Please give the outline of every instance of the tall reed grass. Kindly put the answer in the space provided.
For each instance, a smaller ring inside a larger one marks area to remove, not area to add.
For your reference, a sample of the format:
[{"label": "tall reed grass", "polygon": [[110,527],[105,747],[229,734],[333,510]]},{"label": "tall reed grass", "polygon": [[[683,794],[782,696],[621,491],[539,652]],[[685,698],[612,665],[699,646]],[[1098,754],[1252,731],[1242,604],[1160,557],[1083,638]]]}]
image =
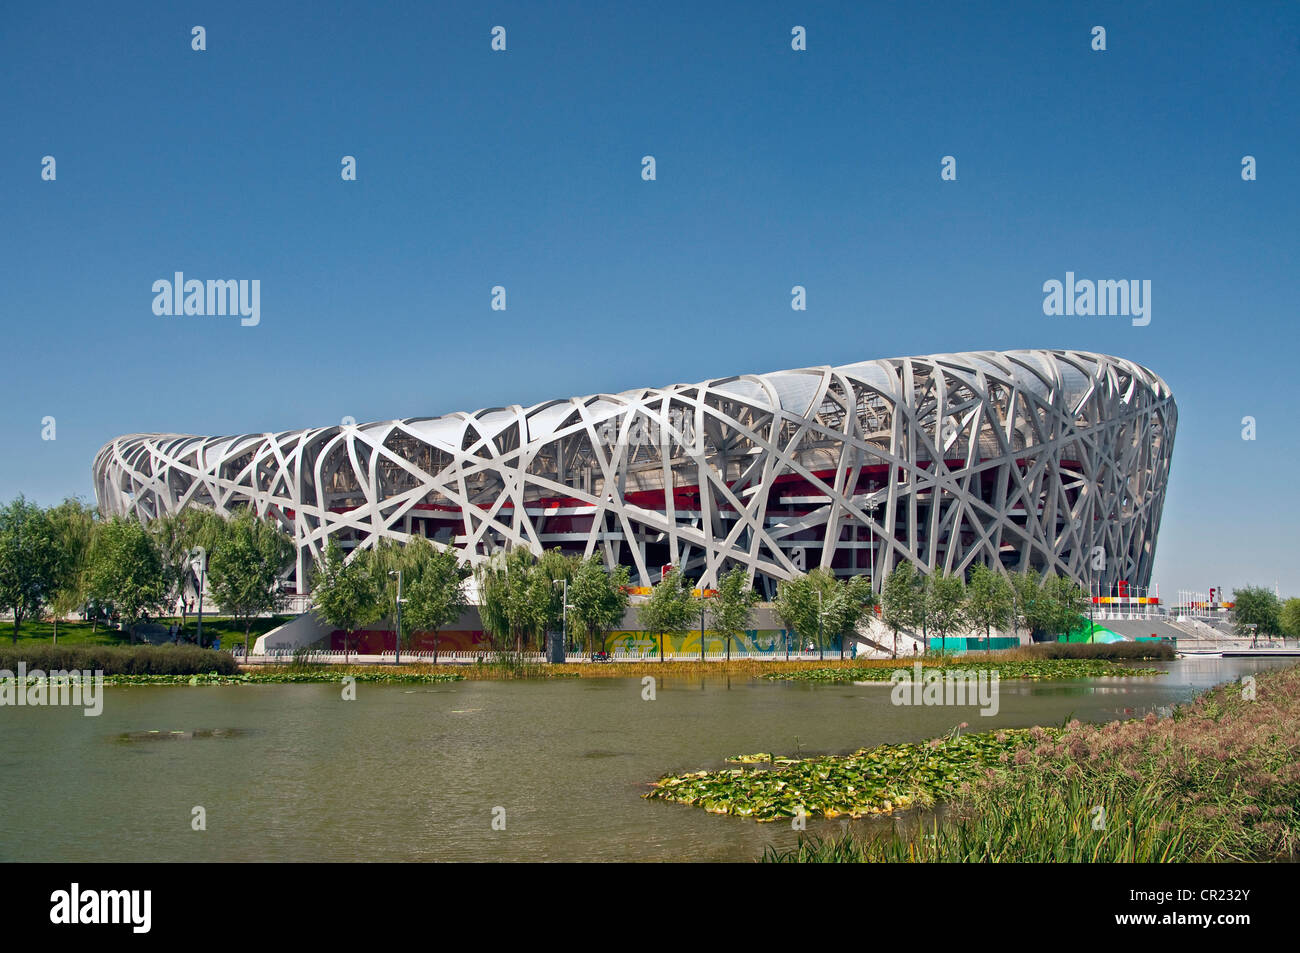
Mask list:
[{"label": "tall reed grass", "polygon": [[0,670],[16,671],[19,662],[25,662],[27,670],[39,669],[46,672],[61,670],[101,671],[106,675],[187,675],[215,673],[227,676],[238,672],[238,666],[231,653],[183,645],[161,645],[107,646],[73,642],[67,645],[32,644],[15,646],[0,646]]},{"label": "tall reed grass", "polygon": [[1151,714],[1141,720],[1085,726],[1074,720],[1057,733],[1034,728],[1034,740],[1008,757],[1005,766],[963,790],[943,822],[931,822],[914,836],[867,841],[848,836],[834,840],[809,839],[786,851],[769,849],[762,859],[771,862],[1211,862],[1297,860],[1300,830],[1300,666],[1254,675],[1253,698],[1247,684],[1230,683],[1209,691],[1162,720]]}]

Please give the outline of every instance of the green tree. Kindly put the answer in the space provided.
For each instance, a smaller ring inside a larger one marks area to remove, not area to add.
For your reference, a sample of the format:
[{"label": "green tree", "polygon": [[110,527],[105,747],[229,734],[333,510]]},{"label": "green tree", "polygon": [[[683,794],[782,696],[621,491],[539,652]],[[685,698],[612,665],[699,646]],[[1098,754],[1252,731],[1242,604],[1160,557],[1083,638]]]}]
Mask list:
[{"label": "green tree", "polygon": [[643,631],[656,634],[659,638],[659,650],[661,663],[666,659],[665,638],[684,638],[691,630],[697,612],[691,592],[679,568],[674,567],[664,574],[659,583],[652,587],[650,596],[638,608],[641,627]]},{"label": "green tree", "polygon": [[1281,606],[1280,619],[1282,632],[1285,636],[1293,638],[1300,638],[1300,598],[1289,598]]},{"label": "green tree", "polygon": [[136,622],[149,611],[159,611],[167,600],[167,586],[163,566],[155,541],[146,528],[135,518],[115,517],[98,525],[91,543],[88,568],[88,592],[91,598],[117,611],[121,617],[124,630],[132,633]]},{"label": "green tree", "polygon": [[1281,603],[1277,595],[1264,587],[1248,586],[1241,589],[1234,589],[1233,596],[1234,607],[1232,611],[1234,627],[1240,635],[1250,634],[1248,626],[1255,625],[1257,634],[1266,635],[1280,635],[1282,631]]},{"label": "green tree", "polygon": [[20,496],[0,510],[0,608],[13,613],[12,641],[16,645],[20,626],[25,618],[38,618],[55,593],[62,577],[63,558],[60,550],[58,534],[46,511]]},{"label": "green tree", "polygon": [[826,612],[831,601],[835,596],[839,585],[835,577],[825,570],[818,568],[792,579],[779,582],[773,608],[785,627],[795,632],[800,639],[801,649],[805,640],[812,642],[818,647],[820,657],[824,659],[825,642],[828,634],[826,623]]},{"label": "green tree", "polygon": [[485,632],[491,637],[494,649],[503,656],[512,646],[518,658],[522,659],[525,640],[532,641],[537,633],[538,615],[534,602],[535,592],[533,580],[538,561],[536,556],[525,546],[515,546],[502,553],[497,553],[476,570],[480,599],[480,613]]},{"label": "green tree", "polygon": [[856,634],[863,620],[869,617],[876,602],[869,576],[859,575],[838,582],[829,603],[825,605],[824,624],[829,632],[839,637],[842,660],[844,658],[846,641]]},{"label": "green tree", "polygon": [[1039,575],[1031,569],[1011,574],[1010,580],[1013,595],[1012,624],[1017,633],[1022,628],[1029,630],[1031,634],[1036,629],[1043,630],[1050,614],[1044,611],[1046,605],[1041,597],[1041,581]]},{"label": "green tree", "polygon": [[295,550],[292,541],[274,521],[257,517],[251,510],[244,510],[228,522],[209,559],[208,574],[214,596],[222,609],[243,622],[245,628],[244,657],[248,657],[251,625],[254,618],[282,607],[285,601],[280,585],[282,573],[294,562]]},{"label": "green tree", "polygon": [[87,605],[89,551],[96,525],[96,511],[73,497],[47,511],[58,544],[59,556],[58,577],[50,603],[53,626],[53,642],[57,645],[57,629],[60,618]]},{"label": "green tree", "polygon": [[968,631],[968,623],[965,612],[966,606],[965,584],[961,576],[935,570],[928,578],[925,590],[927,625],[941,637],[941,651],[946,651],[946,638],[951,634]]},{"label": "green tree", "polygon": [[323,558],[318,561],[312,580],[313,612],[326,623],[345,631],[345,661],[350,658],[349,642],[353,633],[364,626],[382,618],[385,610],[384,587],[375,570],[375,561],[370,553],[356,552],[352,560],[347,559],[336,539],[330,537]]},{"label": "green tree", "polygon": [[403,568],[403,627],[407,633],[427,632],[432,634],[434,649],[433,663],[437,664],[441,630],[459,620],[468,604],[464,584],[470,573],[469,567],[462,566],[454,549],[437,549],[426,539],[416,536],[406,546],[406,560]]},{"label": "green tree", "polygon": [[966,615],[973,628],[984,630],[986,650],[991,644],[991,629],[1005,629],[1013,613],[1014,593],[1011,585],[1003,575],[980,562],[972,568],[966,590]]},{"label": "green tree", "polygon": [[897,658],[897,640],[900,630],[916,631],[920,626],[921,612],[921,593],[918,585],[916,569],[911,562],[905,561],[895,566],[887,578],[881,595],[882,621],[893,633],[893,656]]},{"label": "green tree", "polygon": [[228,518],[211,510],[195,506],[187,506],[176,513],[164,514],[150,521],[147,527],[155,542],[163,569],[169,606],[179,605],[183,628],[188,614],[188,593],[192,592],[197,595],[201,582],[196,572],[192,552],[198,546],[210,554],[214,553],[225,532]]},{"label": "green tree", "polygon": [[576,565],[569,587],[569,619],[576,630],[585,634],[591,652],[597,639],[602,647],[607,633],[621,625],[628,602],[629,573],[626,566],[618,566],[611,572],[607,571],[600,557],[594,554]]},{"label": "green tree", "polygon": [[760,598],[750,584],[748,571],[743,567],[737,566],[721,576],[718,586],[717,595],[710,600],[709,619],[713,630],[723,637],[726,643],[727,660],[730,661],[732,640],[744,635],[752,623],[754,607]]},{"label": "green tree", "polygon": [[555,548],[543,553],[532,570],[529,581],[529,603],[532,609],[534,630],[539,651],[544,651],[546,634],[560,629],[564,615],[564,582],[572,580],[578,561],[565,555],[560,549]]},{"label": "green tree", "polygon": [[1041,618],[1041,628],[1055,636],[1067,636],[1070,631],[1079,627],[1086,617],[1089,597],[1083,587],[1072,579],[1052,574],[1043,581],[1040,591],[1038,614]]}]

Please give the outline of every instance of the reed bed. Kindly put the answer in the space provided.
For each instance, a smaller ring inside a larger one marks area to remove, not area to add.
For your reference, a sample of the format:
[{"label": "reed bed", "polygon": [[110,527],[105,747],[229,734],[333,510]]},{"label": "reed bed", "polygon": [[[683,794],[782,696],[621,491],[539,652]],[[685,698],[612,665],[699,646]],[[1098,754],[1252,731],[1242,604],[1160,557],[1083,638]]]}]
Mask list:
[{"label": "reed bed", "polygon": [[762,859],[769,862],[1196,862],[1295,861],[1300,843],[1300,666],[1254,675],[1254,682],[1224,684],[1175,709],[1173,716],[1087,726],[1074,720],[1060,730],[1032,729],[1032,741],[986,770],[982,779],[962,785],[943,823],[933,819],[912,836],[867,840],[848,835],[832,840],[806,839],[788,851],[769,849]]},{"label": "reed bed", "polygon": [[71,643],[66,645],[30,644],[16,646],[0,646],[0,669],[15,673],[20,662],[24,662],[28,672],[37,669],[47,672],[62,670],[99,671],[108,676],[184,676],[213,673],[228,676],[237,673],[238,667],[231,653],[182,645],[151,645],[111,646],[82,643]]}]

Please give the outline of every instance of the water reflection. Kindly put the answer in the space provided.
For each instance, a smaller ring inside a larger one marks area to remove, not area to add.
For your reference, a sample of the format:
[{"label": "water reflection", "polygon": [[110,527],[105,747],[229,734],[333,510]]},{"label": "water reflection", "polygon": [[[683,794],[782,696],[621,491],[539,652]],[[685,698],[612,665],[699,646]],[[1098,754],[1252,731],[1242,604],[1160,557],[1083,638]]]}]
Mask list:
[{"label": "water reflection", "polygon": [[[331,685],[106,688],[104,713],[89,720],[73,709],[11,707],[0,711],[0,747],[6,763],[0,774],[0,860],[13,860],[35,838],[50,861],[447,860],[753,860],[768,846],[791,847],[800,835],[787,824],[763,824],[640,797],[647,783],[665,774],[728,767],[726,757],[760,751],[803,757],[935,736],[966,720],[972,730],[1134,717],[1189,699],[1203,688],[1286,662],[1282,660],[1197,659],[1158,664],[1168,675],[1118,681],[1002,682],[998,714],[982,718],[974,707],[893,707],[887,686],[779,682],[734,676],[675,678],[659,681],[654,701],[644,700],[641,678],[570,679],[547,682],[462,682],[425,690],[363,683],[350,703]],[[847,827],[874,836],[930,816],[910,811],[897,816],[807,821],[808,833],[837,834]],[[193,805],[207,808],[209,830],[200,838],[188,826]],[[492,810],[500,805],[507,811],[507,830],[492,830]]]}]

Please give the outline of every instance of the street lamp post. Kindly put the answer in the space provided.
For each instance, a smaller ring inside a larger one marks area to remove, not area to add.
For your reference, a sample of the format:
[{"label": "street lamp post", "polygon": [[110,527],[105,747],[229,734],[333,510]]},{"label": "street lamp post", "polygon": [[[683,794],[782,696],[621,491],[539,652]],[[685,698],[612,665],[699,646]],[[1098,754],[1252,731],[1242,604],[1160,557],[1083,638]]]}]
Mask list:
[{"label": "street lamp post", "polygon": [[705,622],[705,598],[702,586],[701,588],[700,609],[700,618],[701,624],[700,631],[701,653],[701,662],[705,662],[705,644],[704,640]]},{"label": "street lamp post", "polygon": [[569,648],[567,640],[567,610],[568,606],[567,597],[567,578],[552,581],[552,585],[558,584],[562,584],[562,646],[566,656]]},{"label": "street lamp post", "polygon": [[822,631],[822,602],[823,602],[821,589],[818,590],[818,601],[819,605],[818,612],[818,640],[819,660],[824,660],[824,651]]},{"label": "street lamp post", "polygon": [[199,564],[199,582],[196,641],[199,647],[203,647],[202,629],[203,597],[205,585],[206,561],[206,551],[204,547],[200,546],[191,550],[190,554],[192,562],[197,560]]},{"label": "street lamp post", "polygon": [[402,585],[402,570],[389,570],[389,576],[396,576],[397,582],[395,631],[395,665],[400,665],[400,643],[402,631],[401,626]]},{"label": "street lamp post", "polygon": [[1095,626],[1093,593],[1092,592],[1092,580],[1090,577],[1089,584],[1089,590],[1090,634],[1089,642],[1092,643],[1095,638]]},{"label": "street lamp post", "polygon": [[875,577],[876,560],[874,549],[874,514],[880,505],[880,501],[874,499],[867,502],[867,509],[870,520],[868,524],[869,532],[869,556],[870,578],[873,590],[875,592],[874,575]]}]

